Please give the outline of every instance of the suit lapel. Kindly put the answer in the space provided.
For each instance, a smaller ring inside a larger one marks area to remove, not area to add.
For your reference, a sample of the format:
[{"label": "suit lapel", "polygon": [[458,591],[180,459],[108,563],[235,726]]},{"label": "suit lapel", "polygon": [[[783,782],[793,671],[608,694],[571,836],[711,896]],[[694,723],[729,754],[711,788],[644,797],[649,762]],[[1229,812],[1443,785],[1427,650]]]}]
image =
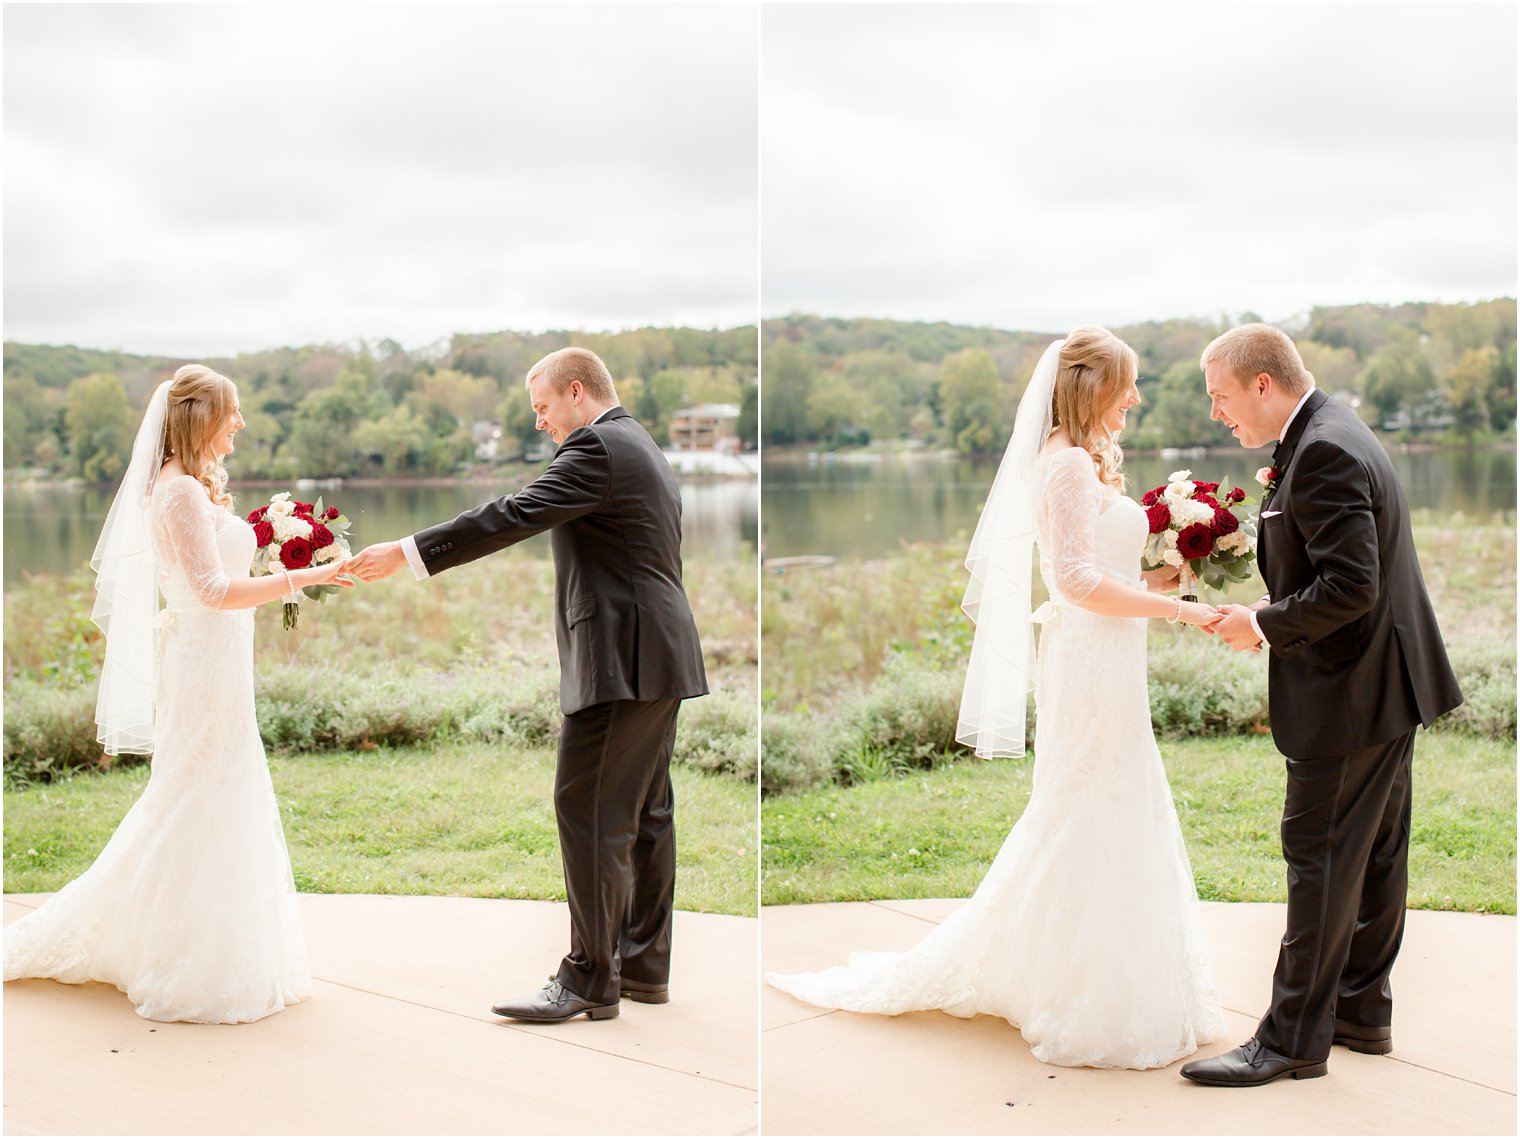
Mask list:
[{"label": "suit lapel", "polygon": [[1274,465],[1283,474],[1279,481],[1279,487],[1286,477],[1300,440],[1308,423],[1329,398],[1323,391],[1315,390],[1308,398],[1289,426],[1274,453]]},{"label": "suit lapel", "polygon": [[1272,465],[1280,472],[1277,482],[1278,489],[1264,497],[1261,510],[1263,516],[1259,525],[1258,544],[1258,556],[1262,574],[1269,593],[1275,596],[1270,569],[1271,564],[1266,536],[1265,515],[1269,506],[1277,504],[1300,440],[1308,423],[1329,398],[1322,390],[1315,390],[1310,395],[1289,426],[1274,451]]}]

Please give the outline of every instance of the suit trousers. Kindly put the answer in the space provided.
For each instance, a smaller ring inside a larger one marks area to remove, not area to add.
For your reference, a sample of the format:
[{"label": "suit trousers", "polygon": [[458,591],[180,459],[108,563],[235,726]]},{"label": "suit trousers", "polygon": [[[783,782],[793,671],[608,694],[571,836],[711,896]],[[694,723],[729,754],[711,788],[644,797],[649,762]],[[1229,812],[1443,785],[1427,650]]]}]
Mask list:
[{"label": "suit trousers", "polygon": [[560,984],[593,1003],[616,1003],[621,977],[654,984],[668,983],[676,860],[670,763],[673,750],[679,699],[646,701],[621,700],[593,705],[564,717],[560,736],[554,798],[571,923],[571,949],[556,973]]},{"label": "suit trousers", "polygon": [[1335,1018],[1362,1027],[1384,1027],[1392,1024],[1392,997],[1389,977],[1404,931],[1411,802],[1411,771],[1414,730],[1393,740],[1337,758],[1287,759],[1287,790],[1281,832],[1288,882],[1287,923],[1274,976],[1271,1006],[1255,1034],[1270,1049],[1291,1058],[1316,1061],[1329,1057]]}]

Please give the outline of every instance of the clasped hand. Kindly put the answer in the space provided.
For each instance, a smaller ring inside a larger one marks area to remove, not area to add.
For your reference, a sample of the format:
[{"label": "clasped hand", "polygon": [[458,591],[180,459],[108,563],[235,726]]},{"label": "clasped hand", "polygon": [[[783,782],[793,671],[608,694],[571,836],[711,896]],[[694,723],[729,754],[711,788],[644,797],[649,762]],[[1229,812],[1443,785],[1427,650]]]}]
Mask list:
[{"label": "clasped hand", "polygon": [[1218,607],[1219,619],[1204,630],[1212,635],[1217,635],[1229,646],[1240,651],[1261,652],[1262,642],[1250,619],[1251,607],[1237,604],[1228,604]]},{"label": "clasped hand", "polygon": [[[1261,652],[1262,644],[1249,618],[1250,608],[1235,603],[1215,607],[1195,602],[1183,601],[1177,618],[1183,623],[1195,626],[1212,635],[1218,635],[1227,644],[1240,651]],[[1180,581],[1180,567],[1162,566],[1149,570],[1142,570],[1142,576],[1151,592],[1169,591],[1176,588]]]},{"label": "clasped hand", "polygon": [[396,573],[405,563],[405,553],[399,541],[377,543],[367,547],[344,563],[344,571],[366,582],[377,581]]}]

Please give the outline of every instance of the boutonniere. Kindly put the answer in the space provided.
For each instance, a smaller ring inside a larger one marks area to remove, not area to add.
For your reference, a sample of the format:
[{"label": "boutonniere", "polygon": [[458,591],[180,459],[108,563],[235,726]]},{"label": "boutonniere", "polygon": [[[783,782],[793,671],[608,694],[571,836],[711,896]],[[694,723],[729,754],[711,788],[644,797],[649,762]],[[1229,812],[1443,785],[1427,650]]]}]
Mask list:
[{"label": "boutonniere", "polygon": [[1282,476],[1281,470],[1274,466],[1260,468],[1255,475],[1256,481],[1263,487],[1264,497],[1272,495],[1277,490],[1278,484]]}]

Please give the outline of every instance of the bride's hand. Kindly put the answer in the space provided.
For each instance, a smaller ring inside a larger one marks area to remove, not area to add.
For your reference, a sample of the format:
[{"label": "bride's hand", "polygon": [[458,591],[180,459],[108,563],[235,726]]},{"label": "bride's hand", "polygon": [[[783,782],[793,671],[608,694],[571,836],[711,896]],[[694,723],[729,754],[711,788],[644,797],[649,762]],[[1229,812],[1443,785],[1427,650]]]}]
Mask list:
[{"label": "bride's hand", "polygon": [[333,585],[345,588],[353,587],[355,582],[351,579],[338,576],[346,571],[348,560],[336,559],[329,562],[309,567],[303,572],[311,575],[310,579],[302,583],[303,587],[318,585]]},{"label": "bride's hand", "polygon": [[1168,592],[1176,588],[1180,580],[1180,567],[1163,565],[1154,569],[1148,570],[1142,570],[1141,576],[1146,583],[1148,591],[1153,593]]},{"label": "bride's hand", "polygon": [[1226,616],[1213,606],[1197,602],[1184,602],[1180,606],[1180,614],[1179,618],[1182,623],[1195,626],[1211,633],[1214,626]]}]

